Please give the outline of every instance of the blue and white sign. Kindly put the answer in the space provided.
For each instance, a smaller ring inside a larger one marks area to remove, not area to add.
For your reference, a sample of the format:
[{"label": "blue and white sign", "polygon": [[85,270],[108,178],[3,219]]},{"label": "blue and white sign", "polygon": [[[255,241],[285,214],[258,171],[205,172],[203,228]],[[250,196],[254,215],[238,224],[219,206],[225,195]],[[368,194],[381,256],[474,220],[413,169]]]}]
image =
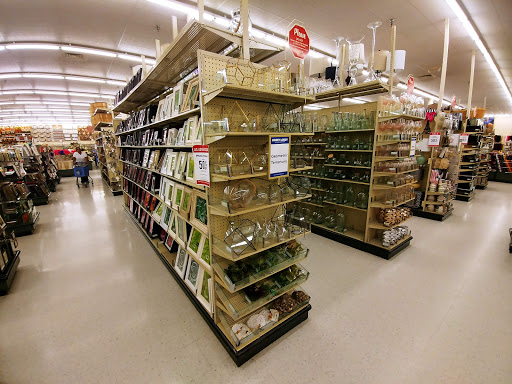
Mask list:
[{"label": "blue and white sign", "polygon": [[289,170],[290,139],[290,136],[271,136],[269,144],[269,178],[283,177],[288,176]]}]

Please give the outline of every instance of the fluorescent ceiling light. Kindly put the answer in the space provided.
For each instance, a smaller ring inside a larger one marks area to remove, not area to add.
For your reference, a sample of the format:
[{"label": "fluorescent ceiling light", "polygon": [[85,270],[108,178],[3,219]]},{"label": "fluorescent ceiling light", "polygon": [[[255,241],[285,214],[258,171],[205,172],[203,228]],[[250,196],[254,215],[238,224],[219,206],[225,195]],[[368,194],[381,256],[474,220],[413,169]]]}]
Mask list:
[{"label": "fluorescent ceiling light", "polygon": [[4,47],[10,50],[32,49],[41,50],[59,50],[59,46],[57,45],[50,44],[36,43],[15,43],[7,45]]},{"label": "fluorescent ceiling light", "polygon": [[69,46],[61,46],[61,50],[69,52],[82,53],[96,55],[108,57],[115,57],[118,56],[114,53],[102,50],[98,50],[94,49],[77,47]]},{"label": "fluorescent ceiling light", "polygon": [[72,102],[70,102],[69,105],[76,106],[87,106],[89,107],[90,105],[86,103]]},{"label": "fluorescent ceiling light", "polygon": [[304,108],[306,110],[319,110],[323,109],[322,107],[315,105],[305,105]]},{"label": "fluorescent ceiling light", "polygon": [[264,39],[265,37],[265,33],[257,29],[253,28],[251,28],[250,33],[255,37],[259,39]]},{"label": "fluorescent ceiling light", "polygon": [[21,78],[21,74],[0,74],[0,79],[19,78]]},{"label": "fluorescent ceiling light", "polygon": [[352,98],[344,98],[343,101],[347,101],[355,104],[364,104],[368,102],[364,101],[363,101]]},{"label": "fluorescent ceiling light", "polygon": [[114,80],[107,80],[107,83],[110,84],[118,86],[125,86],[126,84],[126,82]]},{"label": "fluorescent ceiling light", "polygon": [[[138,63],[142,63],[142,57],[140,56],[131,55],[127,54],[118,54],[117,56],[122,59],[124,60],[138,62]],[[146,64],[151,65],[152,65],[156,64],[156,60],[152,59],[145,58],[145,60]]]},{"label": "fluorescent ceiling light", "polygon": [[51,79],[64,79],[64,76],[59,75],[41,74],[22,74],[22,77],[27,78],[34,78]]},{"label": "fluorescent ceiling light", "polygon": [[460,6],[456,0],[446,0],[447,5],[448,4],[459,20],[463,25],[471,38],[479,49],[488,63],[495,75],[506,94],[509,101],[512,105],[512,95],[505,81],[494,60],[485,46],[479,37],[479,36],[473,25],[462,8]]},{"label": "fluorescent ceiling light", "polygon": [[68,96],[68,92],[54,91],[36,91],[38,90],[34,91],[37,94],[42,94],[55,95]]},{"label": "fluorescent ceiling light", "polygon": [[104,80],[91,78],[83,77],[69,76],[65,76],[66,81],[67,80],[74,81],[88,82],[95,83],[105,83],[109,81]]},{"label": "fluorescent ceiling light", "polygon": [[166,0],[147,0],[147,1],[163,6],[170,8],[170,9],[194,16],[198,13],[197,9],[172,1]]},{"label": "fluorescent ceiling light", "polygon": [[39,104],[42,102],[38,101],[14,101],[14,104],[18,104],[22,105],[27,104]]},{"label": "fluorescent ceiling light", "polygon": [[14,91],[15,90],[11,91],[4,91],[1,93],[5,95],[28,94],[34,94],[34,91],[26,90],[20,90]]},{"label": "fluorescent ceiling light", "polygon": [[313,58],[321,58],[325,56],[324,54],[317,52],[313,50],[310,50],[308,54],[309,55]]},{"label": "fluorescent ceiling light", "polygon": [[266,36],[265,34],[265,39],[270,42],[277,45],[282,47],[286,46],[287,42],[283,39],[279,37],[273,35],[267,34]]}]

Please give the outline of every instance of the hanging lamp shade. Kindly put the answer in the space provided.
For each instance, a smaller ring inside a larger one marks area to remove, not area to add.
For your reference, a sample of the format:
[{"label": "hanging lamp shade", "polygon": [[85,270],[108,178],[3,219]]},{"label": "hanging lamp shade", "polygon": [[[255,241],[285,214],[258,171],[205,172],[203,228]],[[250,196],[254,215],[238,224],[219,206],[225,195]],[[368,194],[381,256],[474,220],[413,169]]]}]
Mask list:
[{"label": "hanging lamp shade", "polygon": [[389,53],[389,51],[385,50],[380,50],[376,52],[375,51],[374,59],[375,63],[374,64],[374,70],[382,72],[386,71],[387,57]]},{"label": "hanging lamp shade", "polygon": [[314,76],[320,74],[324,74],[326,69],[326,68],[330,66],[329,58],[324,56],[325,57],[317,58],[311,58],[310,60],[309,67],[308,76]]},{"label": "hanging lamp shade", "polygon": [[[403,71],[405,68],[406,51],[404,50],[396,50],[395,53],[395,64],[394,66],[395,72]],[[390,71],[391,57],[391,52],[387,53],[386,70],[388,72]]]}]

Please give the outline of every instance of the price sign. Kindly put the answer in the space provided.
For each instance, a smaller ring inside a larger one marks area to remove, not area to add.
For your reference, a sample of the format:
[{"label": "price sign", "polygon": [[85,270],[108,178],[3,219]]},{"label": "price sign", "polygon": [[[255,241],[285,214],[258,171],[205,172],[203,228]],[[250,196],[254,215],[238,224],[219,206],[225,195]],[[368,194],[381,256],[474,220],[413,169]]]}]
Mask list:
[{"label": "price sign", "polygon": [[441,137],[441,133],[439,132],[433,132],[431,133],[430,133],[428,145],[430,147],[437,147],[440,145]]},{"label": "price sign", "polygon": [[209,160],[209,145],[194,145],[193,148],[194,163],[195,171],[196,183],[199,185],[210,186]]},{"label": "price sign", "polygon": [[460,144],[464,145],[468,144],[469,138],[469,134],[464,133],[466,134],[461,134],[460,137]]},{"label": "price sign", "polygon": [[288,176],[289,168],[290,144],[290,136],[270,136],[269,141],[269,178],[272,178]]},{"label": "price sign", "polygon": [[305,28],[301,25],[295,24],[289,31],[288,39],[290,48],[294,56],[299,59],[304,59],[309,52],[310,46],[309,37]]},{"label": "price sign", "polygon": [[410,157],[414,157],[415,156],[416,148],[417,139],[418,138],[414,137],[411,139],[410,148]]}]

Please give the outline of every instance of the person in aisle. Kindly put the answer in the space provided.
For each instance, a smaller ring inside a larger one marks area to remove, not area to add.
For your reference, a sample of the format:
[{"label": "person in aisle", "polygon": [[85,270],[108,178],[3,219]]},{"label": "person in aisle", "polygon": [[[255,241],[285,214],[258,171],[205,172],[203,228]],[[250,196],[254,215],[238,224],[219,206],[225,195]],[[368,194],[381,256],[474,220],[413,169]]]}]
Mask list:
[{"label": "person in aisle", "polygon": [[[88,156],[84,151],[83,153],[81,147],[77,147],[75,152],[73,155],[73,165],[76,165],[81,167],[89,165],[88,164]],[[88,183],[88,177],[84,175],[81,179],[82,184]]]},{"label": "person in aisle", "polygon": [[96,149],[93,149],[93,155],[96,167],[98,167],[98,160],[99,162],[97,151]]}]

